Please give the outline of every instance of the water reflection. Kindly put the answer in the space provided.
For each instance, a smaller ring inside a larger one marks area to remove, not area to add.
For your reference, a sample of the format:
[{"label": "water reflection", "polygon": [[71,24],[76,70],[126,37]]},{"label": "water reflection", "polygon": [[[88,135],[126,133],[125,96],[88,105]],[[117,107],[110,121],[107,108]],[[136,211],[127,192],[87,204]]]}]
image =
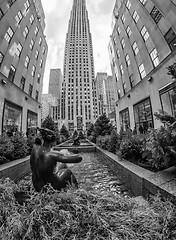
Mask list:
[{"label": "water reflection", "polygon": [[98,190],[102,192],[110,191],[114,194],[121,194],[126,195],[124,196],[130,195],[126,186],[122,183],[121,178],[119,172],[115,171],[115,173],[112,164],[107,161],[103,156],[101,156],[97,153],[80,153],[80,154],[83,158],[82,162],[78,164],[70,164],[69,167],[74,173],[78,180],[80,186],[85,189],[88,190]]}]

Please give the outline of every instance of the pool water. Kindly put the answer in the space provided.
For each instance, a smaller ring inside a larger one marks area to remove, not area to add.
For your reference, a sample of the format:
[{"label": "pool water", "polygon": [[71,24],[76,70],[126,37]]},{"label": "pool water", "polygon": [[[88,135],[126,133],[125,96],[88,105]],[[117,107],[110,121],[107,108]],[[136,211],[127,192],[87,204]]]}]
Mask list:
[{"label": "pool water", "polygon": [[77,179],[80,187],[85,189],[88,190],[93,190],[102,192],[106,192],[109,191],[116,195],[117,194],[122,194],[126,196],[130,196],[131,195],[127,188],[124,184],[121,179],[120,172],[119,174],[118,170],[114,170],[114,166],[103,156],[98,153],[91,152],[89,153],[80,153],[83,159],[82,162],[75,164],[68,164],[68,168],[70,168],[73,172]]}]

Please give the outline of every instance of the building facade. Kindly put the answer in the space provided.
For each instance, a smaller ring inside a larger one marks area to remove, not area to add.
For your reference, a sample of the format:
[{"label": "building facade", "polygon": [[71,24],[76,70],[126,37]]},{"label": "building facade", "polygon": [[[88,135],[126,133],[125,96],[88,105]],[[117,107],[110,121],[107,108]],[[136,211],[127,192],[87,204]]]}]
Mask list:
[{"label": "building facade", "polygon": [[68,27],[68,31],[66,37],[64,64],[62,91],[61,102],[61,119],[70,131],[78,130],[79,131],[86,130],[91,122],[94,122],[94,120],[97,116],[97,101],[95,88],[94,65],[93,54],[92,39],[89,26],[88,12],[87,12],[85,0],[74,0]]},{"label": "building facade", "polygon": [[[1,0],[0,3],[0,135],[3,131],[11,133],[17,130],[22,131],[25,133],[31,129],[41,125],[41,100],[44,70],[47,53],[47,45],[44,34],[45,22],[41,1],[23,0],[19,1],[15,0]],[[37,8],[38,5],[40,9]]]},{"label": "building facade", "polygon": [[150,127],[159,127],[161,123],[154,118],[154,113],[161,109],[171,114],[175,115],[176,105],[175,84],[172,78],[168,73],[167,67],[171,65],[175,62],[176,56],[176,1],[170,0],[116,0],[114,9],[113,30],[109,46],[109,50],[111,58],[112,71],[115,78],[116,115],[117,121],[117,132],[121,129],[126,130],[129,126],[132,130],[135,126],[138,131],[140,124],[145,131]]}]

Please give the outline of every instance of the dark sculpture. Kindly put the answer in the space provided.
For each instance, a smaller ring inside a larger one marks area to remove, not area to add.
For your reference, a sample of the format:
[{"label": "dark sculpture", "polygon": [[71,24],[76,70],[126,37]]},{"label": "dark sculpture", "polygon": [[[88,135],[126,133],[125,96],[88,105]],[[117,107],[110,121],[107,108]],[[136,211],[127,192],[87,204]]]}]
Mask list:
[{"label": "dark sculpture", "polygon": [[75,139],[74,137],[73,144],[71,145],[75,146],[79,146],[80,144],[80,139],[78,135]]},{"label": "dark sculpture", "polygon": [[[76,178],[72,172],[71,170],[66,167],[66,163],[77,163],[81,162],[82,158],[77,154],[72,154],[68,151],[64,154],[60,152],[51,149],[52,145],[52,144],[55,140],[55,136],[54,132],[48,129],[44,128],[40,128],[39,130],[42,136],[43,140],[43,144],[38,144],[38,142],[35,143],[31,153],[30,159],[30,163],[32,172],[32,179],[33,185],[36,191],[41,191],[44,186],[49,183],[51,184],[54,189],[58,190],[65,189],[69,184],[73,186],[77,187],[78,185]],[[59,172],[55,172],[56,168],[57,162],[59,162],[63,163],[62,168],[57,171]]]}]

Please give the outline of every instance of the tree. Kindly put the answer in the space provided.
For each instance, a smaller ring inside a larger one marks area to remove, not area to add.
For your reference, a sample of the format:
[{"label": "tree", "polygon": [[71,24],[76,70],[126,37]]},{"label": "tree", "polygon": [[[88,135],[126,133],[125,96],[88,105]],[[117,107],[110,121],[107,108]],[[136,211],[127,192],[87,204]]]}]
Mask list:
[{"label": "tree", "polygon": [[107,118],[105,113],[101,115],[96,121],[94,125],[95,133],[96,137],[100,135],[102,136],[106,135],[110,135],[111,132],[113,128],[112,124],[111,124],[109,119]]},{"label": "tree", "polygon": [[87,131],[87,135],[88,137],[92,135],[93,132],[94,134],[94,127],[93,123],[91,123],[88,128]]},{"label": "tree", "polygon": [[172,79],[176,80],[176,63],[175,63],[172,65],[167,67],[168,73],[167,74],[172,76]]},{"label": "tree", "polygon": [[54,122],[52,118],[48,115],[44,120],[41,125],[42,128],[47,128],[53,131],[56,131],[56,127]]},{"label": "tree", "polygon": [[107,147],[108,151],[113,152],[111,153],[116,153],[117,149],[118,151],[120,147],[120,135],[113,129],[111,132],[109,142]]},{"label": "tree", "polygon": [[60,130],[60,135],[64,136],[67,140],[69,137],[69,132],[64,124],[63,124]]},{"label": "tree", "polygon": [[72,137],[74,140],[78,135],[78,134],[77,130],[75,130]]}]

